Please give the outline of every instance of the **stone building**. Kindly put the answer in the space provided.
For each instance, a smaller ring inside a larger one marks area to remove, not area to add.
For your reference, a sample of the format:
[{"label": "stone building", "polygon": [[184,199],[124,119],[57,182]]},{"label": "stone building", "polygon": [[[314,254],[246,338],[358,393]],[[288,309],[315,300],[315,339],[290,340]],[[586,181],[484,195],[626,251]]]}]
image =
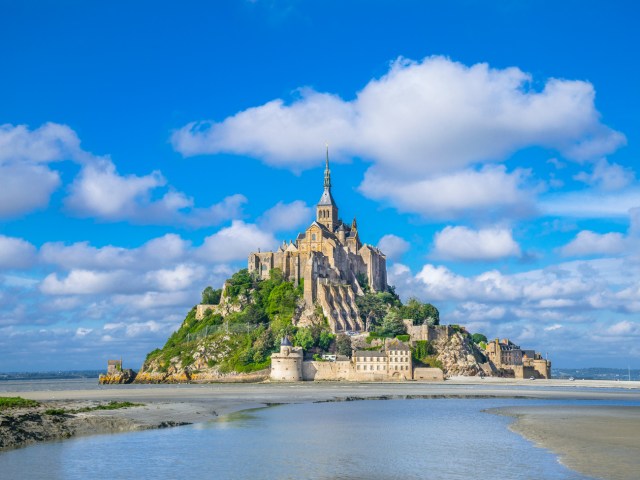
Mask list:
[{"label": "stone building", "polygon": [[497,339],[497,338],[487,344],[485,353],[490,361],[494,364],[497,369],[505,371],[511,371],[515,378],[540,378],[547,379],[551,378],[551,362],[543,358],[541,354],[531,350],[524,350],[512,342],[508,339]]},{"label": "stone building", "polygon": [[327,151],[326,165],[324,175],[324,189],[316,208],[316,218],[306,230],[298,235],[294,241],[285,242],[274,252],[252,252],[248,259],[248,270],[262,278],[268,278],[272,269],[277,268],[281,270],[285,279],[297,285],[303,281],[305,309],[301,317],[302,323],[313,314],[314,305],[320,305],[334,333],[346,331],[361,331],[365,329],[355,301],[356,295],[362,295],[367,285],[373,292],[386,291],[387,285],[386,257],[378,248],[361,242],[356,218],[349,224],[343,222],[339,217],[339,210],[331,191],[331,178]]},{"label": "stone building", "polygon": [[352,359],[338,357],[335,361],[303,360],[303,351],[298,347],[292,347],[288,339],[284,338],[281,344],[280,352],[271,355],[271,370],[270,377],[272,381],[370,381],[411,380],[413,376],[411,350],[407,345],[396,339],[387,341],[383,351],[355,351]]},{"label": "stone building", "polygon": [[108,360],[107,370],[107,374],[113,374],[117,372],[121,372],[122,370],[122,359],[118,359],[120,360]]}]

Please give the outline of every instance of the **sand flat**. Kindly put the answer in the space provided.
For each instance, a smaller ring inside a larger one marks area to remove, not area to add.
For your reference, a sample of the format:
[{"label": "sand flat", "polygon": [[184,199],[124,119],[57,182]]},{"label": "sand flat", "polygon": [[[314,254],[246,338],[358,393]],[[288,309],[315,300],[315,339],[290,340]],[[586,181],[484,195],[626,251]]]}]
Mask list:
[{"label": "sand flat", "polygon": [[492,410],[490,412],[515,417],[516,421],[509,428],[534,442],[537,446],[548,449],[559,455],[560,461],[568,467],[584,474],[598,478],[616,480],[637,480],[640,476],[640,407],[633,406],[553,406],[506,407]]}]

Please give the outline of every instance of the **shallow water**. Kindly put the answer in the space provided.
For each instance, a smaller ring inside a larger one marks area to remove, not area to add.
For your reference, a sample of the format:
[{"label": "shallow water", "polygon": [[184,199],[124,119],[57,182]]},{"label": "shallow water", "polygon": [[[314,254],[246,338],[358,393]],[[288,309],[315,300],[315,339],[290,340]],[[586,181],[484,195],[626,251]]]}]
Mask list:
[{"label": "shallow water", "polygon": [[512,419],[481,412],[487,408],[514,405],[590,404],[607,402],[581,402],[501,399],[431,399],[427,400],[394,400],[285,405],[238,413],[209,423],[177,428],[115,435],[103,435],[37,445],[0,454],[0,474],[3,479],[83,479],[166,478],[341,479],[467,479],[485,477],[513,479],[588,479],[562,466],[551,452],[538,448],[506,428]]}]

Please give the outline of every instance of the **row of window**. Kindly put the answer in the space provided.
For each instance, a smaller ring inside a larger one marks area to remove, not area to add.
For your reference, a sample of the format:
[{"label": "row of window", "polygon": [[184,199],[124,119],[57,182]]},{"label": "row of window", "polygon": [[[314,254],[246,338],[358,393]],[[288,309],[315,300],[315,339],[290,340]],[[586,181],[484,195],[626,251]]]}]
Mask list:
[{"label": "row of window", "polygon": [[[362,362],[386,362],[386,357],[362,357]],[[404,356],[402,357],[394,358],[390,358],[391,363],[392,362],[407,362],[410,360],[408,356]]]},{"label": "row of window", "polygon": [[[364,365],[357,365],[357,370],[367,371],[378,371],[382,370],[382,371],[386,370],[386,369],[385,365],[368,365],[370,366]],[[409,366],[403,365],[396,365],[391,367],[390,366],[390,370],[396,370],[394,371],[403,370],[409,370]]]}]

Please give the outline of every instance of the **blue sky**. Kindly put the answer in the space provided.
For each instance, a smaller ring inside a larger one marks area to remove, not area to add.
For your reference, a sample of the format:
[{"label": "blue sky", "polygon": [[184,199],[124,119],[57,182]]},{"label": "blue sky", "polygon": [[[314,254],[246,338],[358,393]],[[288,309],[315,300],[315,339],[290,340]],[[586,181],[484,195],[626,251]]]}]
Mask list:
[{"label": "blue sky", "polygon": [[457,1],[338,1],[160,2],[0,1],[0,371],[102,368],[109,357],[120,357],[137,369],[148,351],[162,344],[208,284],[216,286],[243,264],[249,251],[291,238],[310,221],[321,192],[324,144],[330,144],[334,193],[345,222],[356,216],[364,241],[381,247],[389,256],[389,279],[404,298],[413,295],[439,306],[444,322],[464,324],[491,337],[506,337],[547,353],[557,366],[637,366],[640,361],[640,184],[638,180],[640,86],[638,8],[632,1]]}]

